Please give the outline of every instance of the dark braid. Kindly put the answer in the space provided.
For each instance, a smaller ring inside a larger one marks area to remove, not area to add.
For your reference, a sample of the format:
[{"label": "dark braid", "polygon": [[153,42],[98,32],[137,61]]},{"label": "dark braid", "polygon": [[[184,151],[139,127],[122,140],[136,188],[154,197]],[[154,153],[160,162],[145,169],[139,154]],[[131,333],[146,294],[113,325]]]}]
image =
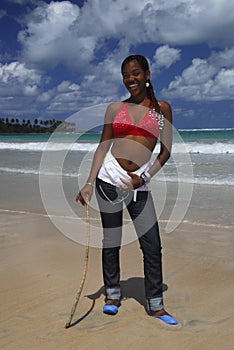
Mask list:
[{"label": "dark braid", "polygon": [[157,99],[156,98],[154,91],[153,85],[152,84],[150,80],[148,80],[149,86],[147,89],[147,95],[150,100],[152,103],[153,109],[154,107],[157,112],[160,112],[161,109]]},{"label": "dark braid", "polygon": [[[147,60],[144,56],[140,55],[136,54],[138,55],[131,55],[124,59],[121,66],[121,72],[123,75],[123,71],[126,64],[133,60],[136,60],[139,64],[145,73],[148,71],[149,71],[149,65]],[[153,86],[150,80],[146,81],[149,83],[149,87],[147,87],[147,96],[150,100],[154,109],[158,112],[160,112],[160,106],[157,100],[155,95]]]}]

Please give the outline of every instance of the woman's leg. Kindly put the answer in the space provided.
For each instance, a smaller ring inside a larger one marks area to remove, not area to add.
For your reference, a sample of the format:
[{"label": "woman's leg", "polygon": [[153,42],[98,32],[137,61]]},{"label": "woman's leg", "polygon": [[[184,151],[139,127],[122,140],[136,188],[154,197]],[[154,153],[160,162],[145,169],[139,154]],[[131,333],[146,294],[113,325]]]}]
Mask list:
[{"label": "woman's leg", "polygon": [[121,295],[120,286],[120,272],[119,253],[121,244],[122,234],[122,213],[123,203],[114,203],[118,195],[114,186],[103,181],[99,179],[96,179],[96,195],[100,211],[103,229],[103,238],[102,259],[103,277],[105,289],[106,297],[108,299],[115,299],[120,300]]},{"label": "woman's leg", "polygon": [[137,202],[131,201],[127,207],[134,224],[143,254],[144,262],[145,288],[145,292],[148,303],[149,311],[157,311],[164,309],[163,305],[162,288],[163,284],[162,279],[162,266],[161,243],[158,224],[154,206],[152,196],[150,192],[142,191],[138,191],[137,196]]}]

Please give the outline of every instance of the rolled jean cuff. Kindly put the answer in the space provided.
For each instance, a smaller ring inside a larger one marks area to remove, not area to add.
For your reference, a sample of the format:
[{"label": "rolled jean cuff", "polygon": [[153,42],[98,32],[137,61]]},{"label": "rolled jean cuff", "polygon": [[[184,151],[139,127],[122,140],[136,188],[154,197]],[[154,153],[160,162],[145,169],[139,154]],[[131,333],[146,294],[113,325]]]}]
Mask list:
[{"label": "rolled jean cuff", "polygon": [[148,311],[158,311],[164,309],[163,300],[164,299],[160,296],[161,297],[157,297],[148,299]]},{"label": "rolled jean cuff", "polygon": [[105,288],[106,296],[107,299],[115,299],[120,300],[121,296],[121,293],[120,288],[116,287],[112,288]]}]

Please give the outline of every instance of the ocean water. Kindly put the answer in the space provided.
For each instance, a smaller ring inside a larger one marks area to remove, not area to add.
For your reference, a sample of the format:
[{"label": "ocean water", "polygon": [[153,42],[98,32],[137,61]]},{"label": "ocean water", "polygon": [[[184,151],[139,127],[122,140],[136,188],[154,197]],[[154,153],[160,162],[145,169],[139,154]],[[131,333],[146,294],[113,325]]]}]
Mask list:
[{"label": "ocean water", "polygon": [[[94,152],[98,144],[100,137],[100,133],[87,133],[83,134],[65,133],[55,133],[53,134],[20,134],[0,135],[0,173],[29,174],[35,175],[44,174],[50,176],[56,176],[59,174],[65,177],[73,177],[86,176],[89,170]],[[156,176],[157,181],[165,181],[233,186],[234,184],[234,129],[222,129],[216,130],[174,130],[172,154],[170,159]],[[153,156],[156,156],[159,149],[159,145],[157,145]]]}]

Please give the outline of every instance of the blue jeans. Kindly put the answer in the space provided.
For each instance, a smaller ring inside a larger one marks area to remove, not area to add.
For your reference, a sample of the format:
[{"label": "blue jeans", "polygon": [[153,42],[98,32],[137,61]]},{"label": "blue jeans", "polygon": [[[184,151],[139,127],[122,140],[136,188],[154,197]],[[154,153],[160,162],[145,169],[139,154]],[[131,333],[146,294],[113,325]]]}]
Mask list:
[{"label": "blue jeans", "polygon": [[96,195],[100,211],[103,229],[103,240],[102,257],[103,275],[106,297],[108,299],[121,299],[120,280],[120,271],[119,254],[122,237],[123,213],[123,201],[126,206],[135,228],[141,249],[143,253],[145,284],[145,294],[148,304],[148,309],[154,311],[163,309],[162,286],[163,288],[162,277],[162,267],[161,244],[157,219],[151,193],[147,191],[137,191],[137,201],[133,201],[133,191],[121,191],[116,187],[97,178],[96,181]]}]

